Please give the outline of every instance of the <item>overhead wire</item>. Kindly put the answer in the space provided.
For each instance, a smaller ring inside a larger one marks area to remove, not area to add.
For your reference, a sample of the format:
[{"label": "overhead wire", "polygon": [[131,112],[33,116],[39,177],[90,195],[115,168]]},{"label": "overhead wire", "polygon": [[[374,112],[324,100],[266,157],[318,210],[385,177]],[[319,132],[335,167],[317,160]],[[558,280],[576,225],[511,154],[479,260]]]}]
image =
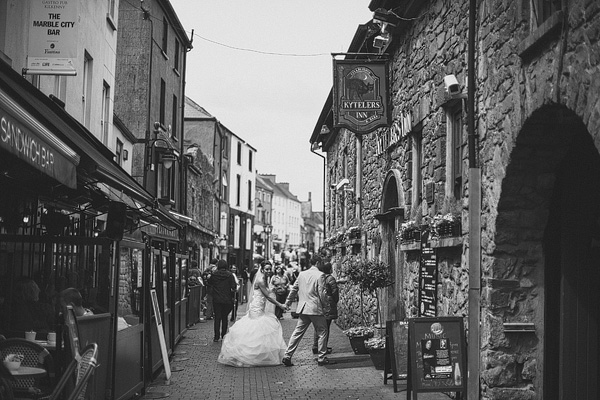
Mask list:
[{"label": "overhead wire", "polygon": [[[287,53],[273,52],[246,48],[230,45],[213,40],[199,35],[193,31],[188,31],[184,29],[185,33],[191,36],[196,37],[202,40],[227,48],[234,50],[241,51],[249,52],[266,55],[280,56],[293,57],[307,57],[330,56],[330,53],[310,53],[306,54],[294,53]],[[123,1],[131,6],[144,12],[148,15],[148,17],[158,21],[162,22],[162,19],[160,19],[141,7],[133,4],[128,0],[121,0]]]}]

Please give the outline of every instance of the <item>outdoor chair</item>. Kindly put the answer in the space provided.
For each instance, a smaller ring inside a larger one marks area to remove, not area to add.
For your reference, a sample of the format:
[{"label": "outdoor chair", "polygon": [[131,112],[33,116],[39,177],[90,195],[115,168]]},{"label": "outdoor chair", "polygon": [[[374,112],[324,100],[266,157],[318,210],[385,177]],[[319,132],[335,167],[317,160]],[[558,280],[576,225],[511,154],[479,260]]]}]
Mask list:
[{"label": "outdoor chair", "polygon": [[8,354],[19,354],[24,356],[20,366],[43,368],[46,370],[46,375],[39,378],[33,377],[14,379],[10,380],[14,395],[19,398],[25,398],[40,399],[51,392],[52,388],[52,377],[54,374],[54,362],[52,357],[48,350],[36,343],[22,338],[10,338],[0,341],[0,357],[3,361]]},{"label": "outdoor chair", "polygon": [[[71,362],[63,374],[60,380],[48,399],[53,400],[64,398],[68,400],[84,400],[88,383],[94,372],[97,364],[98,347],[96,343],[90,343],[83,351],[80,356],[76,356]],[[74,381],[75,382],[73,390],[66,396],[61,396],[62,392]]]}]

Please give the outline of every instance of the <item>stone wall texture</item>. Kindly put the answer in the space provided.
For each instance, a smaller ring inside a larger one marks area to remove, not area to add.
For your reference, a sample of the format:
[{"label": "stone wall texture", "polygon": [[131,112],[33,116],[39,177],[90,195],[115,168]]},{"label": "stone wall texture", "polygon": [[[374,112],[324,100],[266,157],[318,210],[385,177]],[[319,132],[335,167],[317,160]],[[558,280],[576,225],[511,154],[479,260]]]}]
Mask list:
[{"label": "stone wall texture", "polygon": [[[547,223],[558,160],[563,156],[570,132],[581,125],[591,136],[596,148],[600,148],[600,8],[598,1],[584,0],[563,1],[564,10],[539,28],[532,26],[530,1],[481,0],[477,2],[476,66],[476,162],[481,170],[482,211],[481,216],[481,347],[480,374],[482,399],[543,399],[544,301],[544,255],[542,244]],[[393,170],[399,172],[401,193],[399,206],[409,210],[418,209],[425,218],[439,213],[447,196],[446,107],[450,104],[444,92],[443,76],[455,74],[464,94],[467,90],[468,2],[433,1],[424,3],[418,17],[400,34],[394,36],[390,67],[392,76],[391,89],[394,123],[410,116],[411,132],[401,132],[397,141],[381,141],[391,131],[387,128],[362,136],[360,142],[353,133],[342,128],[327,149],[327,187],[346,176],[356,185],[357,161],[362,172],[360,199],[331,191],[326,201],[327,237],[335,236],[354,224],[364,229],[360,257],[380,257],[395,254],[391,267],[398,278],[395,286],[387,290],[385,309],[399,307],[407,318],[418,316],[418,294],[419,252],[382,239],[383,229],[375,217],[381,210],[386,175]],[[464,125],[462,223],[463,234],[458,243],[437,247],[438,266],[437,315],[467,317],[469,289],[468,174],[467,129]],[[411,158],[411,138],[418,131],[422,140],[421,174],[423,187],[429,184],[434,188],[434,201],[412,204],[415,185],[410,169],[417,167]],[[344,328],[362,323],[359,291],[343,284],[339,324]],[[506,334],[503,324],[508,322],[533,323],[537,329],[534,333]],[[338,247],[333,252],[334,259],[342,266],[347,261],[352,247]],[[355,158],[359,145],[362,151],[362,160]],[[358,199],[361,212],[355,212]],[[462,115],[466,122],[466,104]],[[404,220],[399,217],[395,229]]]}]

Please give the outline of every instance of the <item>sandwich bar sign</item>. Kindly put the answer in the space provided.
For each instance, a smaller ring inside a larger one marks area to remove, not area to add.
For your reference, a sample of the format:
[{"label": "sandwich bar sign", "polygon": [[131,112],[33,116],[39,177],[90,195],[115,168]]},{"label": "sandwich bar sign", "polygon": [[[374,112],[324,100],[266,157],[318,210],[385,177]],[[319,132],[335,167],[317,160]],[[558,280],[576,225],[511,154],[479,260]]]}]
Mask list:
[{"label": "sandwich bar sign", "polygon": [[387,65],[387,61],[383,60],[372,61],[360,60],[334,60],[333,112],[334,126],[338,128],[346,128],[358,134],[364,134],[369,133],[380,127],[389,127],[391,122],[391,116],[389,111],[388,90],[389,77]]}]

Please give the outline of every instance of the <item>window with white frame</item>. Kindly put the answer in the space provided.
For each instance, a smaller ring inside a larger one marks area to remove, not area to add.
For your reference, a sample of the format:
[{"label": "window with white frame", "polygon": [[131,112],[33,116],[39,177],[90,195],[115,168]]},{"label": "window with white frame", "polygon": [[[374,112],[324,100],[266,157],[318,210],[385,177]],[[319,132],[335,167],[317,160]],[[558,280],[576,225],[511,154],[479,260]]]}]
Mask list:
[{"label": "window with white frame", "polygon": [[463,124],[462,107],[460,105],[446,109],[447,137],[447,157],[446,180],[446,185],[445,189],[447,194],[458,200],[462,198],[463,168],[463,157],[465,146],[465,141],[463,135]]},{"label": "window with white frame", "polygon": [[411,184],[412,192],[412,204],[417,206],[421,203],[422,191],[422,132],[419,130],[411,133],[410,137],[412,171],[411,175],[412,185]]},{"label": "window with white frame", "polygon": [[83,113],[82,117],[83,121],[82,120],[83,125],[89,129],[90,125],[92,96],[92,88],[93,66],[93,59],[91,55],[86,51],[84,53],[83,78],[82,91],[82,109]]},{"label": "window with white frame", "polygon": [[237,249],[240,248],[240,235],[241,231],[240,226],[241,221],[239,215],[235,215],[234,218],[233,243],[233,247]]},{"label": "window with white frame", "polygon": [[104,145],[108,146],[109,140],[109,131],[111,123],[110,114],[110,99],[111,93],[109,84],[105,81],[103,81],[102,104],[102,112],[101,129],[102,135],[101,140]]}]

